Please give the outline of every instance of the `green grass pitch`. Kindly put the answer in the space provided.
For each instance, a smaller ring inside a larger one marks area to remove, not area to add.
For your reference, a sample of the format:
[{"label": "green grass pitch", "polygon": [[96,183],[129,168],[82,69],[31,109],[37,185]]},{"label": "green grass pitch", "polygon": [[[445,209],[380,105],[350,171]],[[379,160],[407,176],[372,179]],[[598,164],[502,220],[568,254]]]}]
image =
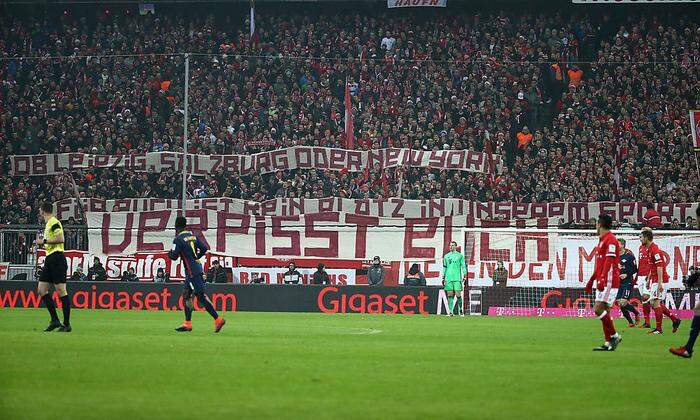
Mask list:
[{"label": "green grass pitch", "polygon": [[676,333],[650,337],[644,330],[626,328],[621,320],[615,321],[624,338],[617,352],[599,353],[590,350],[601,342],[601,325],[596,319],[521,318],[303,314],[281,313],[226,313],[228,323],[220,334],[213,334],[211,321],[205,313],[195,313],[192,333],[177,333],[172,330],[182,321],[180,312],[73,310],[73,334],[41,333],[48,317],[44,309],[0,309],[0,418],[201,419],[227,418],[314,419],[538,418],[641,418],[700,419],[700,357],[688,360],[671,357],[666,348],[686,342],[689,321]]}]

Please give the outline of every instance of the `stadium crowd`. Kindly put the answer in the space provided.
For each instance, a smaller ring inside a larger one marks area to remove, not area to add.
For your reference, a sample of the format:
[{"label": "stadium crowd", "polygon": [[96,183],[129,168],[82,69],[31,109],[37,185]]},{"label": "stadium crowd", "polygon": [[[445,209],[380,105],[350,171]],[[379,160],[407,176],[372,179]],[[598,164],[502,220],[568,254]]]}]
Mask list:
[{"label": "stadium crowd", "polygon": [[[687,202],[700,200],[700,182],[691,163],[692,149],[687,111],[700,104],[700,25],[690,17],[675,14],[663,20],[641,14],[621,16],[515,12],[451,15],[380,11],[376,13],[258,13],[252,38],[245,19],[172,13],[142,16],[100,10],[96,19],[71,14],[0,17],[0,155],[2,159],[2,224],[36,223],[38,202],[74,196],[70,177],[8,177],[8,155],[75,152],[107,154],[182,150],[184,58],[179,52],[191,52],[188,129],[191,153],[243,154],[295,145],[348,147],[344,132],[344,96],[346,79],[352,92],[356,148],[407,147],[417,149],[467,149],[499,153],[508,164],[497,176],[443,170],[404,168],[354,173],[311,170],[233,176],[222,173],[188,179],[188,193],[193,197],[225,196],[261,200],[277,197],[346,197],[461,198],[482,201],[605,201]],[[136,173],[102,168],[72,174],[82,196],[101,198],[144,197],[178,198],[181,180],[177,173]]]}]

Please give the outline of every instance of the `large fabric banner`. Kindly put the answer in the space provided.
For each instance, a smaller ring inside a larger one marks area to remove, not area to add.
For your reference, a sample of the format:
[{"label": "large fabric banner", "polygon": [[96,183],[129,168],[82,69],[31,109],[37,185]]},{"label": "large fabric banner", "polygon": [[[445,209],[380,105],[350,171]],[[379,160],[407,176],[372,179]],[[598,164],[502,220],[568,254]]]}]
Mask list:
[{"label": "large fabric banner", "polygon": [[[338,171],[360,172],[367,168],[376,170],[400,166],[423,167],[485,173],[491,173],[493,167],[500,171],[503,164],[500,156],[465,150],[446,150],[428,151],[394,148],[380,149],[367,151],[317,147],[296,146],[288,148],[247,155],[205,155],[193,154],[187,155],[186,168],[189,175],[202,176],[221,172],[225,174],[272,173],[280,170],[301,169],[322,169]],[[183,165],[183,154],[174,152],[152,152],[143,154],[119,155],[99,155],[76,153],[10,156],[10,175],[17,176],[52,175],[69,171],[104,168],[120,168],[133,171],[160,172],[171,169],[180,173]]]},{"label": "large fabric banner", "polygon": [[[646,210],[644,203],[636,202],[556,202],[548,203],[478,202],[456,199],[413,200],[393,198],[383,200],[363,199],[358,200],[333,197],[321,199],[297,199],[281,198],[260,202],[224,197],[187,200],[187,210],[198,210],[203,209],[250,215],[275,216],[287,216],[313,213],[340,212],[376,217],[415,218],[458,216],[470,216],[476,219],[494,220],[505,219],[551,219],[556,227],[560,222],[567,223],[596,218],[602,213],[609,214],[616,220],[621,221],[625,219],[630,223],[641,223],[643,214]],[[181,200],[150,198],[129,198],[114,200],[91,199],[82,199],[85,212],[135,212],[180,209]],[[682,222],[688,217],[692,217],[699,203],[661,203],[654,205],[663,221],[669,223],[675,218]],[[57,217],[65,221],[70,217],[77,219],[81,216],[77,200],[70,198],[55,203]]]},{"label": "large fabric banner", "polygon": [[[467,226],[518,227],[535,226],[533,221],[506,221],[490,222],[473,220],[467,216],[450,216],[442,218],[384,218],[347,213],[333,212],[287,216],[256,216],[201,209],[187,211],[189,228],[201,236],[214,253],[239,257],[302,258],[352,259],[367,260],[378,254],[384,260],[428,260],[440,258],[449,248],[449,243],[454,240],[459,242],[462,229]],[[173,225],[179,213],[176,209],[144,212],[87,213],[89,251],[97,255],[128,255],[140,252],[154,252],[169,249],[174,236]]]}]

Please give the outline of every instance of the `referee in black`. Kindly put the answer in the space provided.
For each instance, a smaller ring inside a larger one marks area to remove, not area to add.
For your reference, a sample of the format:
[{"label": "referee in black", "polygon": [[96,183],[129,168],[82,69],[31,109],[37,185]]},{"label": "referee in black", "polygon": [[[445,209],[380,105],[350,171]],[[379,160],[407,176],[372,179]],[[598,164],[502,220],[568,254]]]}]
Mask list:
[{"label": "referee in black", "polygon": [[[64,254],[64,236],[61,223],[53,214],[53,204],[46,202],[41,205],[39,212],[40,216],[46,223],[43,238],[37,238],[36,242],[37,246],[44,246],[46,256],[43,269],[41,272],[38,284],[38,292],[51,317],[51,321],[44,331],[48,332],[58,329],[59,332],[71,332],[70,315],[70,298],[66,289],[67,264]],[[50,292],[51,284],[60,296],[64,320],[62,325],[59,320],[54,302]]]}]

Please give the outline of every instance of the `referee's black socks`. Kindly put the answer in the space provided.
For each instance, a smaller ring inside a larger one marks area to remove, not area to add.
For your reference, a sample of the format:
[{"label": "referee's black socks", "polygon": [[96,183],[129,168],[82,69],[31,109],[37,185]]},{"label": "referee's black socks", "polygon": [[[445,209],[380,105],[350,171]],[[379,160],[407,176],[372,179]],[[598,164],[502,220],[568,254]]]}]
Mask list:
[{"label": "referee's black socks", "polygon": [[[70,326],[70,297],[67,293],[66,295],[60,298],[61,300],[63,314],[64,320],[63,324],[66,326]],[[54,315],[55,313],[55,308],[54,310]]]},{"label": "referee's black socks", "polygon": [[52,323],[56,323],[60,322],[58,316],[57,317],[56,307],[54,302],[52,298],[52,294],[50,293],[46,293],[46,294],[41,297],[43,298],[41,298],[45,305],[51,317],[51,319]]}]

